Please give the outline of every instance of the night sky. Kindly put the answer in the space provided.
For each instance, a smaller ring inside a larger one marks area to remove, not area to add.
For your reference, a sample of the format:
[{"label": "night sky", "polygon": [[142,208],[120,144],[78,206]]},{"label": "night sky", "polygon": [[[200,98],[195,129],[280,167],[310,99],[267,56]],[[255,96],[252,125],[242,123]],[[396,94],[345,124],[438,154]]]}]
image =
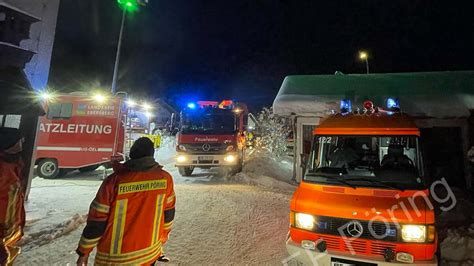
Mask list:
[{"label": "night sky", "polygon": [[[463,5],[456,1],[438,1],[416,0],[398,1],[366,0],[344,1],[252,0],[149,0],[149,6],[127,17],[118,83],[119,88],[139,97],[163,98],[176,105],[188,100],[232,98],[248,102],[254,110],[271,104],[285,76],[292,74],[332,74],[337,70],[347,73],[364,73],[366,67],[358,58],[358,50],[368,50],[371,73],[396,72],[462,70],[474,69],[474,17],[471,5]],[[96,88],[110,89],[121,14],[115,0],[62,0],[59,11],[49,84],[57,90],[68,91]]]}]

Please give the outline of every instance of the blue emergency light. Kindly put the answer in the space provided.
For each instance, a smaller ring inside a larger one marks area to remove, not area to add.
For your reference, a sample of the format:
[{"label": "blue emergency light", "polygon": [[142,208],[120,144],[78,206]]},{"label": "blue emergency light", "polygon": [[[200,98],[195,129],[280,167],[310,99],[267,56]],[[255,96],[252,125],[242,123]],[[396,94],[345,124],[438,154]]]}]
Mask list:
[{"label": "blue emergency light", "polygon": [[194,103],[189,103],[188,102],[187,107],[191,109],[195,109],[196,108],[196,104]]},{"label": "blue emergency light", "polygon": [[340,105],[340,109],[341,113],[345,113],[353,111],[352,110],[351,101],[348,99],[343,99],[342,101],[341,99]]},{"label": "blue emergency light", "polygon": [[399,100],[396,98],[388,98],[387,101],[387,108],[390,110],[400,110]]}]

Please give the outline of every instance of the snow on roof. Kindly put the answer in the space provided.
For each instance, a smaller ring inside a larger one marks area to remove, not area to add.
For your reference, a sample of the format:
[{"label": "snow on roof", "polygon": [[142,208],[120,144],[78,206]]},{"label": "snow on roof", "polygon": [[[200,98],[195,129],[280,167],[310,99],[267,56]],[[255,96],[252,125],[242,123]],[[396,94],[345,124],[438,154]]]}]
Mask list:
[{"label": "snow on roof", "polygon": [[376,106],[385,106],[385,100],[390,97],[398,97],[403,111],[413,116],[420,117],[447,118],[456,117],[470,117],[470,110],[474,109],[474,71],[455,71],[453,72],[427,72],[411,73],[330,75],[299,75],[286,77],[273,104],[274,113],[282,115],[325,116],[333,110],[338,111],[340,100],[345,98],[352,99],[354,108],[361,107],[363,101],[369,99],[373,101]]},{"label": "snow on roof", "polygon": [[34,19],[34,20],[41,21],[41,18],[38,17],[30,13],[16,7],[8,3],[4,2],[0,2],[0,6],[3,6],[12,10],[16,11],[16,12],[27,16]]}]

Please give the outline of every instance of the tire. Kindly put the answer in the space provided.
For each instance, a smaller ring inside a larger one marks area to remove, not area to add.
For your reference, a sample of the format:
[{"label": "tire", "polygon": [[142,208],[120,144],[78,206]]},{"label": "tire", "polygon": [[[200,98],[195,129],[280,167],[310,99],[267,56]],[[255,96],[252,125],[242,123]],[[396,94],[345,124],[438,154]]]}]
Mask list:
[{"label": "tire", "polygon": [[242,171],[243,167],[244,157],[245,153],[245,149],[242,149],[241,154],[241,156],[238,162],[238,163],[233,169],[234,174],[236,174]]},{"label": "tire", "polygon": [[192,175],[194,168],[193,166],[188,166],[190,167],[178,167],[178,170],[181,176],[185,177],[189,177],[192,176]]},{"label": "tire", "polygon": [[84,167],[78,169],[81,173],[85,173],[94,171],[101,165],[93,165]]},{"label": "tire", "polygon": [[45,159],[43,159],[38,163],[37,170],[39,176],[46,179],[54,179],[60,176],[60,172],[61,172],[58,166],[57,160],[49,158]]},{"label": "tire", "polygon": [[228,178],[232,176],[234,171],[234,167],[227,166],[223,166],[219,168],[219,176],[223,178]]},{"label": "tire", "polygon": [[241,172],[243,168],[243,161],[241,160],[239,160],[238,164],[236,166],[232,167],[232,174],[236,174]]}]

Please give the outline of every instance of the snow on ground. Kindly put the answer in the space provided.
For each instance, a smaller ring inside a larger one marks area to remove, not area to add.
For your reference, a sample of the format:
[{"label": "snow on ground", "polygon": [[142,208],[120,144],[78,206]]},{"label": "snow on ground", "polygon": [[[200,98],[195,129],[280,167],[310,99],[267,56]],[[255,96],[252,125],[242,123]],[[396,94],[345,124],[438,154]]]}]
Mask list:
[{"label": "snow on ground", "polygon": [[438,216],[437,220],[438,230],[438,234],[441,241],[440,245],[442,258],[441,265],[474,265],[474,203],[472,200],[472,196],[467,194],[456,188],[452,188],[457,203],[453,209],[447,212],[441,212]]},{"label": "snow on ground", "polygon": [[474,223],[467,227],[461,227],[449,229],[448,230],[446,238],[442,241],[440,245],[441,247],[443,260],[441,264],[444,265],[474,265]]},{"label": "snow on ground", "polygon": [[[193,184],[176,184],[177,202],[177,210],[174,228],[169,241],[165,247],[165,252],[172,260],[171,265],[179,264],[184,265],[265,264],[278,264],[286,257],[285,240],[288,228],[289,202],[290,195],[279,193],[254,186],[220,183],[199,180]],[[59,265],[74,264],[76,257],[74,252],[83,227],[61,237],[46,245],[37,246],[33,249],[26,250],[16,262],[20,265]]]},{"label": "snow on ground", "polygon": [[74,172],[69,174],[62,179],[50,180],[37,177],[33,179],[29,198],[25,205],[27,218],[25,230],[25,235],[22,240],[25,250],[29,248],[28,244],[35,245],[41,245],[46,244],[52,240],[76,229],[85,222],[85,214],[87,214],[90,203],[95,196],[96,192],[102,181],[103,170],[93,172],[84,174],[85,173]]},{"label": "snow on ground", "polygon": [[[192,177],[181,177],[174,166],[174,143],[165,143],[156,153],[156,159],[174,178],[177,197],[177,208],[175,224],[169,241],[165,247],[165,252],[173,261],[168,265],[178,265],[269,264],[280,264],[287,256],[285,244],[289,221],[289,200],[295,187],[280,181],[274,181],[271,189],[265,186],[273,176],[283,179],[285,172],[272,170],[272,166],[265,166],[264,160],[249,161],[243,172],[235,177],[227,179],[220,177],[215,170],[197,170]],[[48,180],[37,177],[33,180],[32,190],[27,205],[27,226],[24,239],[23,252],[15,263],[19,265],[73,265],[77,257],[74,251],[83,228],[89,205],[101,183],[102,171],[96,171],[88,174],[72,173],[58,180]],[[263,182],[257,182],[261,170]],[[260,186],[248,185],[250,183],[264,185]],[[282,162],[272,161],[272,165]]]}]

